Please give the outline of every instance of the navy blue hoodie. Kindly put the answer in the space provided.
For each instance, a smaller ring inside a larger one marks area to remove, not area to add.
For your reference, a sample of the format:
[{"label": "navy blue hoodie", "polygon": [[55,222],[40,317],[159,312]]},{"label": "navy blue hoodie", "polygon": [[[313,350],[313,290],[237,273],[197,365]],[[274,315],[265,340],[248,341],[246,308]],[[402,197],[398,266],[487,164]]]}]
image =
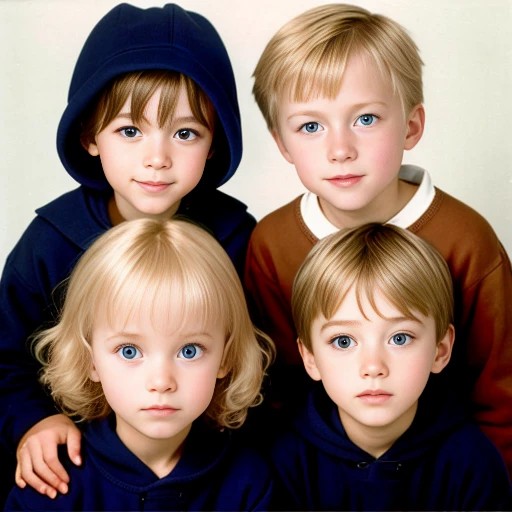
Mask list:
[{"label": "navy blue hoodie", "polygon": [[347,436],[341,422],[337,408],[319,383],[309,395],[306,403],[291,421],[291,427],[279,436],[273,448],[272,458],[278,474],[275,494],[279,501],[273,507],[282,510],[345,510],[358,511],[477,510],[512,510],[512,490],[505,465],[497,449],[477,427],[469,422],[463,406],[446,390],[429,383],[419,402],[418,411],[411,426],[384,455],[376,459],[354,444]]},{"label": "navy blue hoodie", "polygon": [[269,510],[273,486],[268,463],[252,450],[238,446],[237,432],[226,431],[218,432],[204,427],[198,422],[194,423],[185,443],[182,455],[176,466],[168,476],[159,478],[131,452],[125,447],[115,432],[115,417],[108,420],[94,421],[85,428],[83,446],[83,463],[81,467],[74,466],[67,457],[65,450],[61,450],[61,458],[70,477],[69,492],[65,495],[60,494],[53,500],[30,488],[24,489],[14,488],[9,495],[5,510],[41,510],[122,511],[193,510],[224,511]]},{"label": "navy blue hoodie", "polygon": [[160,8],[142,9],[126,4],[120,4],[105,15],[91,32],[79,56],[70,85],[68,103],[58,127],[57,149],[66,171],[82,185],[36,211],[37,215],[7,258],[0,284],[0,440],[6,448],[13,454],[23,434],[37,422],[56,412],[52,401],[43,390],[37,379],[38,366],[27,350],[27,339],[41,325],[53,321],[52,290],[67,277],[81,255],[97,237],[112,227],[107,208],[112,192],[105,178],[99,158],[90,156],[80,143],[80,125],[83,112],[113,78],[121,73],[145,69],[159,69],[179,71],[192,77],[210,97],[218,115],[215,154],[207,162],[201,182],[181,203],[178,212],[200,223],[210,231],[226,250],[240,274],[243,268],[247,243],[255,222],[244,204],[216,189],[233,175],[239,164],[242,152],[241,124],[234,77],[229,58],[221,39],[212,24],[199,14],[186,11],[173,3]]}]

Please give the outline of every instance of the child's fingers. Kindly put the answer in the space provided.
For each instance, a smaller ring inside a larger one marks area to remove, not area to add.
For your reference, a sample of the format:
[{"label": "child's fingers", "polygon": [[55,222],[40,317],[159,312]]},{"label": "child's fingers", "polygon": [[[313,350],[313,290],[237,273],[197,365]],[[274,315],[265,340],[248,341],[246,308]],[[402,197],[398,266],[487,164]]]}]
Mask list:
[{"label": "child's fingers", "polygon": [[20,464],[19,466],[19,463],[16,467],[15,476],[15,482],[21,489],[25,488],[27,484],[26,483],[21,476]]},{"label": "child's fingers", "polygon": [[54,487],[50,486],[44,481],[34,472],[34,468],[32,466],[30,458],[22,458],[18,463],[16,471],[16,483],[22,488],[28,485],[40,493],[46,495],[52,499],[56,497],[57,493],[56,489]]},{"label": "child's fingers", "polygon": [[70,429],[68,435],[67,439],[67,443],[68,455],[72,462],[76,465],[80,465],[81,463],[80,450],[81,452],[81,434],[78,429],[74,428],[75,429]]},{"label": "child's fingers", "polygon": [[65,469],[62,465],[58,457],[56,446],[50,444],[50,447],[43,447],[42,459],[37,458],[33,460],[34,472],[48,484],[63,494],[67,493],[68,487],[69,477]]}]

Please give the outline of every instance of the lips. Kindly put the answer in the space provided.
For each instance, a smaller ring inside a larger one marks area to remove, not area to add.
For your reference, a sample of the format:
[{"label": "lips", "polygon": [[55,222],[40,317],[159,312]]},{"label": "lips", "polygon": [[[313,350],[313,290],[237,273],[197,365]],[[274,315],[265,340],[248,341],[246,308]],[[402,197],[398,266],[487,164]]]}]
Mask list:
[{"label": "lips", "polygon": [[148,413],[153,416],[162,417],[170,416],[179,410],[170,406],[164,405],[152,405],[152,406],[142,409],[143,411]]},{"label": "lips", "polygon": [[142,188],[146,191],[149,192],[154,193],[163,191],[167,189],[171,184],[171,183],[162,182],[144,181],[139,181],[135,180],[136,183]]},{"label": "lips", "polygon": [[393,395],[390,393],[383,390],[378,389],[376,390],[366,390],[356,396],[363,401],[368,404],[374,405],[378,405],[387,402]]},{"label": "lips", "polygon": [[327,181],[332,184],[340,188],[349,188],[357,184],[363,179],[364,175],[358,175],[348,174],[346,175],[338,175],[328,179]]}]

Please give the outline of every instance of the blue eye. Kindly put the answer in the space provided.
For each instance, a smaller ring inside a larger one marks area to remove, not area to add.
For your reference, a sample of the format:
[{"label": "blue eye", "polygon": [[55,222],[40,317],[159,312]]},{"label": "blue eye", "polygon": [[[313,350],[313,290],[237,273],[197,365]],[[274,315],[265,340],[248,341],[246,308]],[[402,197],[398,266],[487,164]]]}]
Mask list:
[{"label": "blue eye", "polygon": [[400,333],[393,335],[391,339],[390,340],[391,344],[398,346],[401,346],[406,345],[410,343],[412,339],[410,335],[403,333]]},{"label": "blue eye", "polygon": [[125,345],[121,347],[120,347],[118,351],[118,352],[123,359],[130,360],[137,359],[143,356],[142,355],[141,353],[135,346],[131,345]]},{"label": "blue eye", "polygon": [[331,343],[336,347],[334,348],[343,349],[347,349],[353,346],[355,346],[355,342],[351,337],[344,335],[340,336],[338,336],[332,339]]},{"label": "blue eye", "polygon": [[141,132],[137,128],[133,126],[128,126],[130,127],[125,127],[120,129],[119,131],[124,137],[129,138],[134,138],[141,135]]},{"label": "blue eye", "polygon": [[364,114],[359,117],[356,122],[356,125],[369,126],[370,126],[375,123],[375,122],[377,118],[375,115],[371,114]]},{"label": "blue eye", "polygon": [[182,140],[192,140],[196,138],[197,134],[193,131],[189,129],[182,129],[175,133],[174,137],[179,139]]},{"label": "blue eye", "polygon": [[307,123],[306,123],[300,127],[300,130],[309,133],[316,133],[316,132],[321,130],[322,128],[319,123],[315,122],[309,122]]},{"label": "blue eye", "polygon": [[203,351],[203,350],[199,345],[195,344],[190,344],[185,346],[181,349],[178,356],[189,360],[195,359],[202,355]]}]

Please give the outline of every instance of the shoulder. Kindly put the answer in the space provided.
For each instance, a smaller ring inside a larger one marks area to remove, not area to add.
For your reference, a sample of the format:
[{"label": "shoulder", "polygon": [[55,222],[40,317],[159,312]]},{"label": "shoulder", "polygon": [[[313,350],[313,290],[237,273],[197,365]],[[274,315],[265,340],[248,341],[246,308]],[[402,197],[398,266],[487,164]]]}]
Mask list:
[{"label": "shoulder", "polygon": [[504,463],[501,455],[496,447],[484,433],[472,422],[469,421],[464,423],[450,435],[446,437],[440,451],[450,458],[459,462],[459,468],[467,467],[479,473],[483,472],[487,472],[494,469],[497,474],[502,470],[506,472]]},{"label": "shoulder", "polygon": [[179,213],[204,226],[211,231],[216,238],[221,242],[227,240],[235,234],[242,232],[248,231],[247,238],[254,227],[256,223],[255,219],[248,211],[247,205],[241,201],[221,191],[215,190],[208,193],[191,193],[188,197],[184,199],[180,208]]},{"label": "shoulder", "polygon": [[226,455],[229,466],[229,473],[240,475],[244,475],[249,482],[253,478],[267,478],[270,474],[270,465],[269,460],[265,453],[255,449],[249,442],[248,437],[243,435],[237,431],[233,431],[232,434],[229,449]]},{"label": "shoulder", "polygon": [[413,225],[408,228],[433,245],[441,254],[447,262],[454,277],[464,282],[464,287],[471,286],[502,266],[510,267],[510,263],[502,245],[493,229],[486,219],[472,208],[441,190],[436,188],[436,196],[431,206],[425,214]]},{"label": "shoulder", "polygon": [[512,503],[512,489],[505,464],[501,455],[493,443],[473,424],[468,422],[463,425],[447,437],[437,453],[432,455],[436,457],[436,466],[434,480],[438,481],[434,485],[440,488],[451,489],[451,496],[459,501],[456,508],[466,510],[509,510]]},{"label": "shoulder", "polygon": [[[217,503],[222,509],[253,510],[268,510],[270,505],[274,487],[274,479],[269,461],[264,455],[253,448],[245,441],[240,439],[235,431],[229,447],[223,458],[223,475],[217,475],[223,481],[217,492]],[[215,471],[220,471],[220,466]]]},{"label": "shoulder", "polygon": [[28,485],[24,490],[15,485],[8,496],[5,506],[5,510],[13,511],[18,510],[62,511],[76,510],[80,510],[84,503],[84,494],[97,486],[93,482],[89,487],[87,481],[84,477],[84,472],[83,467],[76,467],[70,460],[67,454],[66,448],[62,445],[59,449],[59,460],[64,467],[70,478],[69,490],[67,494],[58,493],[55,499],[51,499],[46,496],[41,494]]},{"label": "shoulder", "polygon": [[271,259],[277,262],[283,262],[287,267],[291,266],[295,271],[300,265],[307,254],[318,240],[312,234],[306,226],[300,213],[300,207],[301,195],[289,203],[263,217],[254,228],[249,242],[248,257],[253,257],[260,260],[267,260]]},{"label": "shoulder", "polygon": [[300,211],[300,201],[302,196],[299,196],[285,205],[271,212],[262,218],[258,223],[254,231],[252,236],[254,239],[265,238],[268,236],[278,236],[283,234],[282,230],[284,226],[292,225],[298,221],[298,214]]},{"label": "shoulder", "polygon": [[409,229],[414,232],[422,232],[432,238],[439,239],[445,239],[454,238],[458,240],[467,240],[467,244],[469,245],[475,242],[486,242],[496,246],[498,242],[497,236],[488,221],[479,213],[468,205],[448,194],[440,189],[436,188],[436,195],[430,207],[425,214],[414,224]]},{"label": "shoulder", "polygon": [[11,252],[6,263],[6,269],[12,270],[28,283],[35,285],[41,278],[51,288],[57,284],[66,277],[79,256],[97,236],[104,232],[109,226],[98,221],[91,212],[94,207],[94,201],[89,198],[86,191],[81,187],[59,197],[36,211],[37,215],[28,226]]}]

